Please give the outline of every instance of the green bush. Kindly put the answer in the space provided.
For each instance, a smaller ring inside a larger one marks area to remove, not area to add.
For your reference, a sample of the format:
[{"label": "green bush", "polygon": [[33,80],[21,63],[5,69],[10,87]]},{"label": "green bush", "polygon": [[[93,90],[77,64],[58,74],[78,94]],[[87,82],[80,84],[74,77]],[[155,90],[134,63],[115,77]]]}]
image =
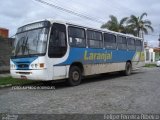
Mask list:
[{"label": "green bush", "polygon": [[144,68],[145,67],[156,67],[156,64],[152,64],[154,63],[150,64],[152,63],[148,64],[145,64]]},{"label": "green bush", "polygon": [[10,77],[0,77],[0,86],[3,85],[8,85],[9,84],[13,86],[16,85],[22,85],[35,83],[38,81],[27,80],[23,80],[17,79]]},{"label": "green bush", "polygon": [[0,40],[3,40],[4,39],[1,35],[0,38]]}]

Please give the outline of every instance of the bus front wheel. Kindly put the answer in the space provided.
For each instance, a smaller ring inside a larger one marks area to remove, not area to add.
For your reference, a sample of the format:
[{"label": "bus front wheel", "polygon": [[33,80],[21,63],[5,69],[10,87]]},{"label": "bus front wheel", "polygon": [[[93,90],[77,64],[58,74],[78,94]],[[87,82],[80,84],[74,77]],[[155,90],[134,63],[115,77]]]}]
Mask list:
[{"label": "bus front wheel", "polygon": [[127,62],[125,67],[125,71],[124,72],[126,76],[129,76],[130,75],[132,70],[132,66],[130,62]]},{"label": "bus front wheel", "polygon": [[82,75],[80,68],[76,66],[71,66],[69,73],[69,80],[68,78],[67,83],[71,86],[76,86],[80,84],[81,83]]}]

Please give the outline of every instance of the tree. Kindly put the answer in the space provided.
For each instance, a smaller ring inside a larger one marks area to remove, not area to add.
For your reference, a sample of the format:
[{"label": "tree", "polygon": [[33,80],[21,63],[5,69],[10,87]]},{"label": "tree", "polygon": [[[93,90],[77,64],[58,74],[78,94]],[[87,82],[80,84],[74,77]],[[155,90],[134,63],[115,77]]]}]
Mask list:
[{"label": "tree", "polygon": [[144,13],[140,16],[136,17],[135,15],[131,15],[127,22],[128,25],[127,26],[128,29],[131,30],[130,32],[135,35],[139,37],[145,38],[144,37],[144,33],[147,34],[148,34],[149,31],[148,30],[152,31],[153,33],[154,30],[152,26],[151,25],[151,21],[150,21],[146,19],[143,18],[148,15],[146,14],[148,13]]},{"label": "tree", "polygon": [[106,23],[101,26],[101,28],[106,28],[113,31],[117,32],[126,33],[127,31],[125,26],[128,19],[128,17],[124,17],[124,18],[120,20],[120,23],[117,18],[118,17],[113,16],[115,15],[110,15],[110,20]]}]

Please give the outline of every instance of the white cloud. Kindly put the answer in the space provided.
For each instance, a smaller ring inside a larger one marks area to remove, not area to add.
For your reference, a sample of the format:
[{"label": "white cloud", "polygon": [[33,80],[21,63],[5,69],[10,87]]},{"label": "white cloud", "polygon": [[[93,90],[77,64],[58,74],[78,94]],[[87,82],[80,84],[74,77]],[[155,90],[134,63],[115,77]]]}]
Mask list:
[{"label": "white cloud", "polygon": [[[150,33],[153,34],[158,34],[160,30],[159,22],[160,18],[159,14],[160,8],[160,4],[159,0],[139,0],[122,0],[124,1],[116,0],[79,0],[81,1],[73,0],[47,0],[48,2],[52,2],[52,3],[63,7],[64,8],[71,9],[76,12],[79,12],[85,15],[87,15],[96,19],[99,19],[107,22],[109,19],[109,15],[113,14],[114,15],[118,17],[120,19],[126,16],[131,16],[129,15],[133,14],[138,16],[145,12],[149,13],[147,19],[149,19],[152,21],[154,29],[155,29],[155,33]],[[0,15],[1,13],[0,26],[1,27],[5,27],[10,29],[10,35],[14,34],[15,33],[17,28],[22,25],[36,20],[48,18],[59,19],[76,23],[89,26],[93,26],[100,27],[102,23],[99,23],[87,20],[56,9],[52,7],[44,5],[35,1],[36,0],[1,0]],[[150,42],[150,44],[157,45],[156,42],[158,38],[158,36],[147,36],[144,38],[148,41],[156,41],[154,42]]]}]

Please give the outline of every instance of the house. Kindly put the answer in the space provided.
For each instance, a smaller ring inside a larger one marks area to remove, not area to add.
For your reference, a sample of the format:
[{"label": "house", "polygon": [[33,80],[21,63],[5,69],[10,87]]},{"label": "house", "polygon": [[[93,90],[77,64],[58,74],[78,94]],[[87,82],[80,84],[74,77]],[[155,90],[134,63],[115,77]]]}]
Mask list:
[{"label": "house", "polygon": [[145,63],[154,63],[155,61],[155,55],[154,48],[147,46],[147,48],[146,46],[144,50],[145,54]]},{"label": "house", "polygon": [[8,38],[9,36],[9,30],[5,28],[1,28],[0,26],[0,36],[4,38]]},{"label": "house", "polygon": [[145,59],[145,63],[153,63],[157,60],[155,60],[155,54],[156,56],[154,49],[156,48],[152,48],[154,47],[149,46],[147,42],[144,42],[144,47]]},{"label": "house", "polygon": [[154,48],[155,55],[155,59],[157,62],[160,58],[160,48]]}]

